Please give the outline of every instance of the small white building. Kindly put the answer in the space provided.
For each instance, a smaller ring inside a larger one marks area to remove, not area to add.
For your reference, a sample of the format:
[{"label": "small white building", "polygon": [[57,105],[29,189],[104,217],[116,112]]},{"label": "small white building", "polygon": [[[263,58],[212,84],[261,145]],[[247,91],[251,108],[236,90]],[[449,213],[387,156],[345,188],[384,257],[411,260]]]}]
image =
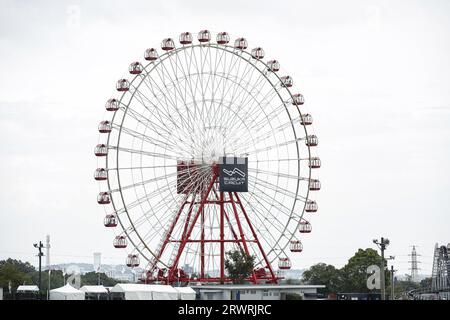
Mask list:
[{"label": "small white building", "polygon": [[34,285],[19,285],[17,289],[18,294],[19,292],[26,293],[31,292],[35,293],[39,292],[39,290],[38,286]]},{"label": "small white building", "polygon": [[316,299],[317,295],[317,289],[324,288],[326,287],[322,285],[257,285],[246,284],[242,285],[201,285],[192,287],[199,295],[201,300],[285,300],[289,294],[295,294],[306,300],[311,299]]},{"label": "small white building", "polygon": [[38,286],[34,285],[19,285],[16,292],[16,299],[19,300],[34,300],[39,298],[39,290]]}]

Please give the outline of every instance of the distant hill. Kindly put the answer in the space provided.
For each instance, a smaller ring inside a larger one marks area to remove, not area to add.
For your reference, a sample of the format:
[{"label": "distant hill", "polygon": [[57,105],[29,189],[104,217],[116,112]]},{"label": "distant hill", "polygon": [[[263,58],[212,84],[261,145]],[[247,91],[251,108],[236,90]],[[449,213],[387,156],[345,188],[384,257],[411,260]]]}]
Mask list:
[{"label": "distant hill", "polygon": [[[134,268],[134,270],[124,265],[114,265],[102,264],[100,272],[105,273],[108,277],[123,281],[127,281],[132,282],[136,281],[144,269],[140,268]],[[84,263],[67,263],[63,264],[59,264],[51,265],[52,270],[64,270],[68,271],[74,268],[78,268],[81,274],[83,275],[89,272],[94,272],[94,264]]]}]

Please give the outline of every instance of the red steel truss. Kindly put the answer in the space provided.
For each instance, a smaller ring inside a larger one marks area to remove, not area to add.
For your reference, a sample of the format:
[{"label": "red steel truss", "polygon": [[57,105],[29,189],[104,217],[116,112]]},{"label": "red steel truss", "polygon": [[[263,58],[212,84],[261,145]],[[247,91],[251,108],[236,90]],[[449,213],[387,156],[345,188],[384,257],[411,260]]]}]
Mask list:
[{"label": "red steel truss", "polygon": [[[162,245],[155,258],[155,262],[145,274],[143,281],[148,282],[160,281],[169,284],[176,282],[186,282],[193,281],[178,265],[181,256],[188,243],[200,243],[200,276],[194,281],[203,282],[228,282],[233,280],[225,276],[225,244],[236,244],[245,254],[250,254],[248,243],[255,243],[265,264],[263,268],[255,269],[247,280],[255,284],[260,282],[277,283],[279,279],[275,274],[242,202],[237,192],[219,192],[219,165],[213,164],[211,178],[208,185],[201,186],[195,191],[185,194],[183,201],[163,240]],[[220,209],[220,234],[218,239],[206,239],[204,231],[205,212],[204,208],[208,205],[218,205]],[[207,277],[205,273],[205,243],[220,243],[220,277]],[[169,243],[179,243],[178,249],[174,254],[168,269],[164,272],[160,269],[156,277],[152,274],[156,269],[156,263],[160,259]],[[187,216],[180,239],[172,239],[172,232],[178,224],[183,223],[180,219],[181,214],[187,206]],[[190,239],[191,235],[196,225],[200,225],[200,239]],[[225,239],[225,224],[229,227],[232,235],[232,239]],[[230,214],[232,214],[237,223],[237,231],[230,222]],[[251,231],[251,235],[245,234],[243,226],[246,224]],[[231,204],[232,212],[230,213],[225,210],[225,203]],[[199,205],[197,210],[193,210],[195,204]],[[196,200],[200,192],[201,196],[200,201]],[[192,200],[188,201],[191,196]]]}]

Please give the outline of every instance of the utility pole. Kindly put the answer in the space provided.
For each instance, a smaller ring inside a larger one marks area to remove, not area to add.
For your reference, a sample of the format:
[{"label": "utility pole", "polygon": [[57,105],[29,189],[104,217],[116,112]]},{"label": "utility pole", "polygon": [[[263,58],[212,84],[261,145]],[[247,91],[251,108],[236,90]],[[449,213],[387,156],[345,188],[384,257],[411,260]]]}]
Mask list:
[{"label": "utility pole", "polygon": [[395,292],[394,287],[394,273],[398,270],[394,270],[394,266],[392,264],[391,267],[391,300],[395,300],[394,296]]},{"label": "utility pole", "polygon": [[51,276],[50,257],[50,247],[51,249],[50,240],[50,235],[47,235],[46,238],[46,247],[45,245],[46,251],[46,268],[48,272],[48,281],[47,296],[47,300],[49,300],[49,293],[51,289]]},{"label": "utility pole", "polygon": [[381,242],[376,239],[373,240],[373,244],[374,243],[380,248],[381,252],[381,272],[380,276],[381,288],[381,299],[385,301],[386,296],[385,289],[385,265],[384,252],[389,244],[390,243],[389,239],[381,237]]},{"label": "utility pole", "polygon": [[44,255],[42,251],[42,248],[44,248],[42,241],[39,241],[39,244],[35,243],[34,245],[35,249],[36,247],[39,251],[38,255],[39,259],[39,287],[39,292],[41,289],[41,280],[42,264],[41,265],[42,256]]},{"label": "utility pole", "polygon": [[[394,276],[393,272],[397,271],[395,270],[393,270],[393,264],[391,264],[391,272],[390,270],[391,276],[390,275],[391,281],[391,296],[390,300],[394,300]],[[395,256],[388,256],[390,257],[386,258],[386,262],[388,260],[394,260],[395,258]]]}]

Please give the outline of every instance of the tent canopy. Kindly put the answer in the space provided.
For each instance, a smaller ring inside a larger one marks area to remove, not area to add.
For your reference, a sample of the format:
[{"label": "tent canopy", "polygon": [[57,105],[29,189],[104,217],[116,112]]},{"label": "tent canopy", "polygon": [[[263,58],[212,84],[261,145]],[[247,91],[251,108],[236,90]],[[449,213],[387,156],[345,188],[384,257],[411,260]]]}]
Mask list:
[{"label": "tent canopy", "polygon": [[169,285],[158,285],[136,284],[118,284],[111,289],[111,293],[125,293],[125,300],[178,300],[178,292],[174,288]]},{"label": "tent canopy", "polygon": [[80,290],[86,293],[92,293],[99,294],[108,293],[108,291],[104,286],[100,285],[92,286],[94,285],[88,285],[80,288]]},{"label": "tent canopy", "polygon": [[195,290],[190,287],[174,287],[174,289],[178,292],[179,296],[178,299],[181,300],[195,300],[196,296],[196,294]]},{"label": "tent canopy", "polygon": [[38,286],[34,285],[21,285],[17,287],[17,292],[38,292],[39,290]]},{"label": "tent canopy", "polygon": [[51,290],[50,291],[50,300],[84,300],[85,298],[85,293],[73,287],[69,284],[66,284],[65,286]]}]

